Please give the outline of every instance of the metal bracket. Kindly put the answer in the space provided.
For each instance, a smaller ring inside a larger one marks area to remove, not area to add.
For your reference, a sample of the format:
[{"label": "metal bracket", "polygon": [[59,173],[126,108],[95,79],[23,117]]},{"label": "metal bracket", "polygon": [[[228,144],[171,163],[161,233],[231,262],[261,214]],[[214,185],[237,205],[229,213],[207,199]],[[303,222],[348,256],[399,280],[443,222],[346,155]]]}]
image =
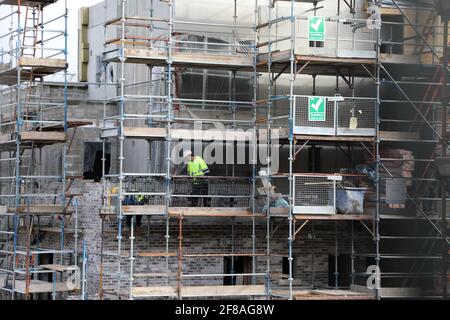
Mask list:
[{"label": "metal bracket", "polygon": [[361,220],[359,220],[360,222],[364,227],[371,235],[374,239],[375,238],[375,234],[374,231]]},{"label": "metal bracket", "polygon": [[309,220],[306,220],[299,228],[295,230],[296,226],[296,220],[294,220],[294,229],[295,231],[293,236],[293,240],[297,239],[296,238],[296,235],[308,224]]}]

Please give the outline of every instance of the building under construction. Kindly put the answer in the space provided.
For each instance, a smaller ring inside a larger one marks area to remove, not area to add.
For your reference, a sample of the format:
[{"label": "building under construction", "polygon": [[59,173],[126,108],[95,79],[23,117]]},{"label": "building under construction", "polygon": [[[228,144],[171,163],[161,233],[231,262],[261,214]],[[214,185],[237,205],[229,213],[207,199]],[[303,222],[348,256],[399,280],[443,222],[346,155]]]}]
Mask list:
[{"label": "building under construction", "polygon": [[[217,1],[169,0],[107,0],[74,13],[67,9],[67,0],[0,0],[0,298],[5,299],[229,299],[350,300],[399,299],[447,299],[449,245],[447,204],[449,167],[447,126],[450,4],[446,1],[422,0],[224,0]],[[76,78],[68,73],[68,15],[78,14],[78,72]],[[210,174],[195,178],[185,171],[187,149],[206,160]],[[196,187],[200,180],[206,191],[199,193]]]}]

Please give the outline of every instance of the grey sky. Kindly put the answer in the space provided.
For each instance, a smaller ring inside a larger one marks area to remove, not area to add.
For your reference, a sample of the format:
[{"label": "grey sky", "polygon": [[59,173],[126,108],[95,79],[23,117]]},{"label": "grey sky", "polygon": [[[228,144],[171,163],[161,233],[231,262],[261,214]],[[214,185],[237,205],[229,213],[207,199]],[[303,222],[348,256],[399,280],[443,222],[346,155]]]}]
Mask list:
[{"label": "grey sky", "polygon": [[[102,1],[103,0],[67,0],[67,6],[69,11],[68,26],[68,51],[69,73],[73,74],[77,74],[78,44],[78,8],[85,6],[91,6]],[[46,17],[55,17],[61,15],[64,11],[65,0],[59,0],[57,3],[50,6],[44,10]],[[0,24],[0,34],[6,34],[11,20],[7,19],[9,21],[2,21]],[[12,7],[8,6],[0,6],[0,16],[2,17],[9,13]],[[0,47],[5,48],[9,46],[7,39],[0,39]],[[57,23],[61,25],[52,27],[63,30],[64,26],[62,19]],[[55,47],[62,48],[64,43],[62,42],[57,44],[53,43],[50,46]]]}]

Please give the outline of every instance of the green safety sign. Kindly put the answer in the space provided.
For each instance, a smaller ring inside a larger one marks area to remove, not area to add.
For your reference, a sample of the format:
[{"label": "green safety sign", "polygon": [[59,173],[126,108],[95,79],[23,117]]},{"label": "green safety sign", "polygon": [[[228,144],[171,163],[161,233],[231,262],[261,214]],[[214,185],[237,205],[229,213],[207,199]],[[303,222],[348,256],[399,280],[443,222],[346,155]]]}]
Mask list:
[{"label": "green safety sign", "polygon": [[311,121],[326,121],[326,105],[327,101],[326,98],[322,97],[309,97],[308,108],[308,120]]},{"label": "green safety sign", "polygon": [[309,41],[325,41],[325,21],[324,17],[318,16],[311,16],[308,18],[309,32]]}]

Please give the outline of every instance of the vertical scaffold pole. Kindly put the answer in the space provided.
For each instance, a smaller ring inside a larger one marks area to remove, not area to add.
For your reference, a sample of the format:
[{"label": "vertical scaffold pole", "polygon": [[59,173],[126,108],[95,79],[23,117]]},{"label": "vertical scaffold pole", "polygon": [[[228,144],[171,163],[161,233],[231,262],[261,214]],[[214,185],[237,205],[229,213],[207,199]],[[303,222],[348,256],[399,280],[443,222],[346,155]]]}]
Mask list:
[{"label": "vertical scaffold pole", "polygon": [[[172,84],[173,80],[172,71],[173,58],[172,60],[174,22],[175,18],[174,13],[175,0],[168,0],[169,11],[167,57],[166,66],[167,71],[166,88],[167,110],[167,116],[166,157],[166,195],[165,199],[166,211],[166,232],[165,236],[166,244],[166,270],[169,270],[170,222],[170,217],[169,210],[171,199],[171,148],[171,122],[173,121],[173,117],[172,113],[173,109]],[[166,285],[168,285],[168,279],[166,276]]]},{"label": "vertical scaffold pole", "polygon": [[[20,158],[20,139],[16,139],[15,172],[15,201],[14,230],[13,253],[13,260],[12,269],[13,275],[11,291],[12,299],[13,301],[15,298],[16,265],[17,257],[18,235],[18,230],[20,219],[18,215],[20,202]],[[18,0],[17,19],[17,30],[16,49],[13,55],[14,57],[14,64],[17,69],[16,98],[16,130],[20,135],[22,122],[21,115],[21,68],[18,62],[19,60],[21,49],[21,44],[20,40],[21,36],[21,0]]]},{"label": "vertical scaffold pole", "polygon": [[[257,107],[258,85],[257,55],[256,44],[258,40],[257,23],[258,25],[258,0],[255,0],[254,17],[254,44],[252,48],[253,60],[253,114],[252,118],[253,126],[253,140],[251,144],[252,152],[251,160],[252,172],[252,194],[251,203],[252,213],[255,214],[256,212],[256,178],[257,174],[256,170],[257,160],[257,148],[258,144],[257,141],[259,141],[257,137]],[[256,268],[256,221],[255,217],[252,217],[252,252],[253,256],[252,261],[252,273],[255,274],[257,269]],[[252,285],[256,285],[256,278],[253,274],[252,279]]]},{"label": "vertical scaffold pole", "polygon": [[[381,72],[381,28],[377,28],[376,33],[376,62],[374,76],[375,74],[376,96],[376,130],[375,153],[375,158],[376,166],[375,170],[376,198],[376,207],[374,221],[374,230],[375,252],[375,260],[377,271],[379,270],[381,257],[380,250],[380,231],[381,189],[380,182],[381,184],[380,173],[380,137],[379,133],[381,120],[380,122],[381,113],[380,115],[381,95],[381,78],[380,80]],[[380,293],[380,288],[376,285],[375,290],[375,296],[378,301],[381,298]],[[381,11],[381,4],[379,0],[377,0],[376,4]],[[376,280],[375,284],[378,284]]]},{"label": "vertical scaffold pole", "polygon": [[[450,17],[443,17],[444,21],[443,53],[442,64],[443,62],[442,98],[442,131],[441,135],[442,139],[441,146],[442,157],[445,157],[447,153],[448,143],[447,134],[447,108],[449,101],[447,94],[448,77],[449,53],[448,35],[449,19]],[[449,246],[447,238],[447,197],[448,181],[446,177],[441,176],[441,198],[442,196],[441,205],[441,230],[443,255],[442,264],[442,296],[444,300],[448,300],[448,266]]]},{"label": "vertical scaffold pole", "polygon": [[[267,170],[266,175],[269,182],[271,181],[270,170],[270,164],[269,160],[270,158],[271,136],[271,125],[270,125],[272,97],[271,96],[272,92],[272,88],[271,59],[272,55],[271,52],[272,48],[271,39],[271,26],[270,22],[272,18],[272,12],[273,8],[271,0],[268,0],[268,19],[269,23],[267,40],[268,44],[267,73],[269,78],[268,81],[268,86],[267,93],[268,91],[267,108],[267,117],[266,121],[267,125],[266,130],[267,130],[266,137],[266,159],[267,164],[266,169]],[[270,284],[270,244],[271,236],[270,229],[271,221],[270,198],[271,200],[270,187],[267,191],[266,206],[267,210],[266,217],[266,246],[267,250],[266,259],[266,299],[270,296],[271,289]]]},{"label": "vertical scaffold pole", "polygon": [[126,25],[126,6],[127,0],[122,0],[122,9],[121,28],[122,26],[121,35],[120,63],[121,69],[121,76],[119,81],[120,85],[120,103],[119,101],[120,117],[119,142],[119,180],[117,205],[118,209],[118,234],[117,238],[118,242],[117,257],[118,264],[117,265],[117,293],[116,291],[117,298],[120,298],[121,281],[122,239],[122,231],[123,209],[122,205],[123,193],[123,185],[124,175],[123,171],[124,149],[124,124],[125,118],[124,114],[125,110],[125,60],[126,62],[125,53],[125,47],[126,35],[125,31]]},{"label": "vertical scaffold pole", "polygon": [[290,9],[291,28],[290,51],[290,68],[289,91],[289,168],[289,217],[288,215],[289,223],[289,236],[288,240],[289,244],[289,300],[293,300],[293,244],[294,238],[293,231],[294,233],[293,226],[294,219],[293,212],[293,201],[294,195],[293,190],[294,186],[293,171],[294,151],[293,120],[294,96],[294,87],[296,71],[295,52],[296,39],[295,25],[296,21],[295,10],[295,1],[291,0]]}]

